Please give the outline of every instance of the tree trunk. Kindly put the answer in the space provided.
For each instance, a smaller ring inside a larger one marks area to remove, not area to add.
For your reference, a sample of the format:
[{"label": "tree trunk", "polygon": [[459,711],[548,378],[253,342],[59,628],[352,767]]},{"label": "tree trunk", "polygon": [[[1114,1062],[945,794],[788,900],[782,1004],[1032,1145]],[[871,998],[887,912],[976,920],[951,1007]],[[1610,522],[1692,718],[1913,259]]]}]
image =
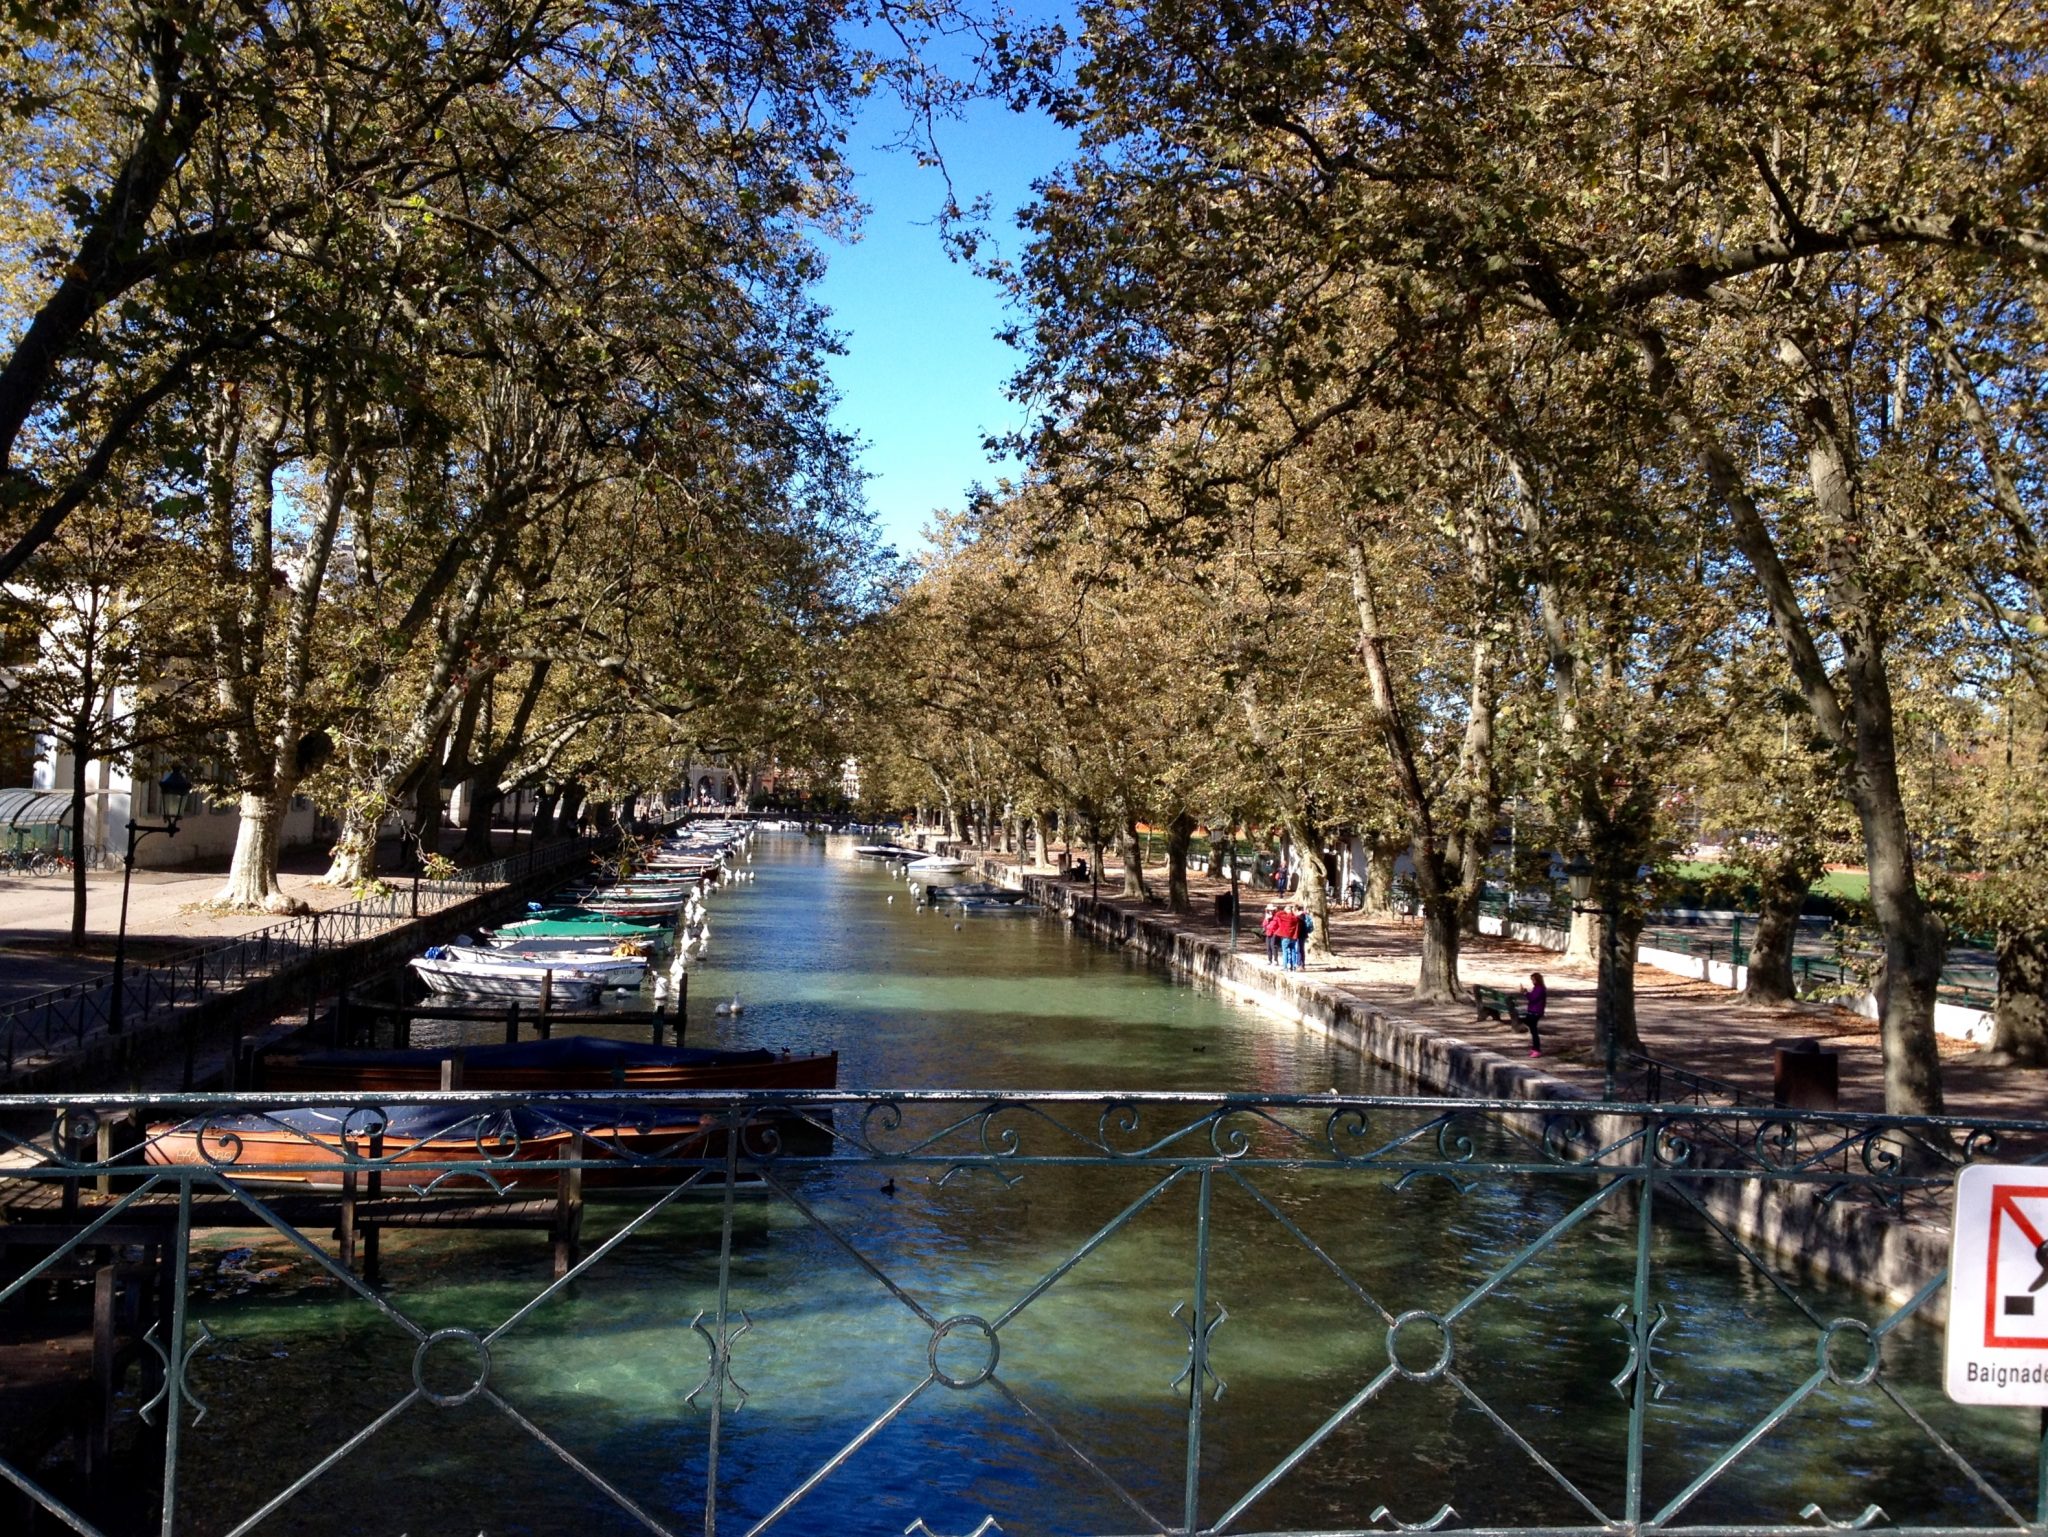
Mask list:
[{"label": "tree trunk", "polygon": [[1797,997],[1792,963],[1800,913],[1812,883],[1811,869],[1789,866],[1777,870],[1762,885],[1757,927],[1748,960],[1742,1001],[1752,1005],[1773,1005],[1791,1002]]},{"label": "tree trunk", "polygon": [[381,812],[366,805],[351,803],[342,811],[340,831],[332,851],[330,866],[323,878],[325,884],[336,886],[355,886],[373,879],[376,873],[377,855],[377,826]]},{"label": "tree trunk", "polygon": [[2048,1067],[2048,929],[2001,931],[1997,939],[1998,973],[1994,1037],[1987,1054],[2001,1065],[2031,1068]]},{"label": "tree trunk", "polygon": [[493,854],[492,834],[496,811],[500,798],[495,776],[478,775],[470,779],[465,792],[466,814],[463,835],[457,850],[457,860],[465,865],[488,862]]},{"label": "tree trunk", "polygon": [[1174,912],[1185,913],[1191,910],[1188,882],[1188,865],[1190,845],[1196,822],[1191,814],[1183,811],[1175,815],[1168,827],[1167,853],[1169,870],[1168,883],[1168,907]]},{"label": "tree trunk", "polygon": [[1642,1043],[1637,1026],[1634,989],[1637,947],[1643,924],[1642,916],[1618,904],[1614,919],[1600,918],[1603,942],[1599,951],[1596,1000],[1595,1055],[1604,1061],[1610,1034],[1621,1051],[1641,1051]]},{"label": "tree trunk", "polygon": [[[73,946],[83,945],[86,936],[87,916],[86,850],[86,820],[89,801],[89,782],[87,746],[91,740],[91,709],[94,686],[88,662],[83,691],[87,711],[74,719],[73,726],[70,818],[73,831],[73,852],[70,937]],[[134,783],[131,776],[130,819],[134,819],[136,811]]]},{"label": "tree trunk", "polygon": [[1452,1002],[1460,997],[1457,973],[1461,895],[1445,868],[1441,839],[1411,734],[1399,706],[1362,546],[1354,542],[1347,550],[1360,635],[1360,651],[1367,670],[1372,706],[1409,822],[1411,856],[1423,905],[1423,945],[1414,997],[1415,1002]]},{"label": "tree trunk", "polygon": [[434,755],[420,770],[413,789],[411,815],[411,833],[417,863],[441,852],[442,788],[440,780],[438,755]]},{"label": "tree trunk", "polygon": [[1134,816],[1127,814],[1120,820],[1119,837],[1123,867],[1122,897],[1149,899],[1150,893],[1143,875],[1143,849]]},{"label": "tree trunk", "polygon": [[1421,959],[1417,981],[1412,997],[1416,1002],[1453,1002],[1459,999],[1458,969],[1460,944],[1459,905],[1451,891],[1444,891],[1436,899],[1425,899],[1423,906]]},{"label": "tree trunk", "polygon": [[1393,915],[1393,886],[1397,849],[1391,844],[1375,841],[1370,846],[1366,864],[1365,889],[1365,911],[1371,916],[1385,918]]},{"label": "tree trunk", "polygon": [[290,796],[244,791],[239,799],[239,819],[237,834],[226,883],[210,901],[213,906],[281,912],[305,911],[305,905],[286,897],[277,883],[279,848]]},{"label": "tree trunk", "polygon": [[1312,853],[1301,862],[1299,883],[1294,897],[1314,920],[1314,928],[1305,943],[1304,954],[1307,960],[1334,960],[1334,952],[1330,949],[1329,888],[1326,868],[1320,858]]}]

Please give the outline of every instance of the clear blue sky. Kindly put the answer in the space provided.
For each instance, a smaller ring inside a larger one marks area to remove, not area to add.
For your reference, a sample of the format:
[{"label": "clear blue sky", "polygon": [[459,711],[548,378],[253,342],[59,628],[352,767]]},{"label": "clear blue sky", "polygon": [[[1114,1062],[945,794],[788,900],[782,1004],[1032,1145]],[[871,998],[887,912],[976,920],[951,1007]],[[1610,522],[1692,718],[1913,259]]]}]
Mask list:
[{"label": "clear blue sky", "polygon": [[[884,538],[905,553],[915,550],[934,509],[961,507],[971,483],[991,483],[1015,465],[989,462],[982,438],[1020,423],[1021,415],[1003,393],[1018,357],[994,335],[1006,320],[1002,294],[945,251],[935,222],[947,190],[940,171],[919,167],[909,153],[880,148],[904,127],[901,108],[890,102],[875,104],[850,135],[845,151],[856,175],[856,191],[871,210],[858,244],[825,244],[828,272],[820,291],[848,348],[831,368],[841,397],[838,420],[863,439],[868,498]],[[1022,247],[1013,214],[1031,197],[1031,183],[1071,154],[1071,139],[1046,119],[983,103],[959,120],[939,124],[939,145],[962,206],[986,193],[993,203],[988,227],[1005,256]]]}]

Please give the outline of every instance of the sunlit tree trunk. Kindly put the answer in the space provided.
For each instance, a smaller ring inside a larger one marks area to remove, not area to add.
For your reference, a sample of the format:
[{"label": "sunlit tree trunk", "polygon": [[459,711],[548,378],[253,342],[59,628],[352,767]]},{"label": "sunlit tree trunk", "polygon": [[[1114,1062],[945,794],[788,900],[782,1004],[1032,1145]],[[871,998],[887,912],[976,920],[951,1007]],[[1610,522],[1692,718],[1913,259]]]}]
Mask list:
[{"label": "sunlit tree trunk", "polygon": [[1150,894],[1143,875],[1143,850],[1135,814],[1127,811],[1119,820],[1119,839],[1123,869],[1122,896],[1129,898],[1149,898]]},{"label": "sunlit tree trunk", "polygon": [[1189,849],[1196,823],[1192,815],[1183,810],[1175,815],[1168,827],[1167,853],[1169,870],[1168,881],[1168,905],[1172,911],[1184,913],[1191,909],[1188,882]]},{"label": "sunlit tree trunk", "polygon": [[1762,883],[1755,937],[1749,951],[1743,998],[1745,1004],[1774,1005],[1790,1002],[1796,995],[1793,959],[1798,932],[1798,920],[1818,868],[1787,863],[1778,867]]}]

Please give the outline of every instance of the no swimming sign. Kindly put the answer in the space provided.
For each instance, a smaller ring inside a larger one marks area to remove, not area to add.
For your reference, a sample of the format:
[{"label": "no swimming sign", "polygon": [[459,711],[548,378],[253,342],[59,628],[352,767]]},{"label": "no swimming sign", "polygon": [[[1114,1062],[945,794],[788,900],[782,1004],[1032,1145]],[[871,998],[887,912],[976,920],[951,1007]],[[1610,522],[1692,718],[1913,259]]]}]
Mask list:
[{"label": "no swimming sign", "polygon": [[1971,1165],[1958,1176],[1952,1236],[1944,1387],[1953,1400],[1971,1404],[2048,1405],[2048,1167]]}]

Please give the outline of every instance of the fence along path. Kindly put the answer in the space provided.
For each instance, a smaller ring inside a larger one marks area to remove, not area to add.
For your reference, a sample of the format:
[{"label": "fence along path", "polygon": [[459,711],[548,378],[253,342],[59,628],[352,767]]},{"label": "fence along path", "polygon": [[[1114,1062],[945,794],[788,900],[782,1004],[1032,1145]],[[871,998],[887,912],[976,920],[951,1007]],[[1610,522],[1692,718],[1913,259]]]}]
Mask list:
[{"label": "fence along path", "polygon": [[[322,956],[501,887],[567,867],[588,856],[589,842],[577,840],[525,850],[503,859],[333,909],[299,915],[242,935],[211,941],[164,960],[123,968],[124,1029],[145,1028],[219,997],[306,966]],[[0,1081],[48,1066],[109,1035],[115,1008],[112,974],[24,998],[0,1010]]]}]

